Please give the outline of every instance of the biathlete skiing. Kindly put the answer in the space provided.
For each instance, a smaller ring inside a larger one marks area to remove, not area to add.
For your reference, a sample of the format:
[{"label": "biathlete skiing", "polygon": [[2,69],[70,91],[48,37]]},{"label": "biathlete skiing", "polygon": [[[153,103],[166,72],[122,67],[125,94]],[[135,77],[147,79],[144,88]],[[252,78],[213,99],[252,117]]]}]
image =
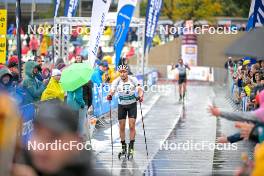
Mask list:
[{"label": "biathlete skiing", "polygon": [[[113,81],[109,95],[107,96],[107,100],[111,102],[112,98],[116,91],[118,94],[118,115],[120,134],[122,149],[120,153],[118,154],[119,160],[122,156],[130,158],[133,158],[134,152],[134,147],[135,137],[136,133],[135,126],[137,115],[137,101],[142,102],[143,102],[143,94],[144,92],[138,81],[135,77],[128,75],[128,65],[123,64],[118,66],[118,70],[120,74],[120,76]],[[126,119],[128,115],[130,134],[130,144],[129,142],[128,153],[127,150],[127,145],[125,139],[125,131]]]}]

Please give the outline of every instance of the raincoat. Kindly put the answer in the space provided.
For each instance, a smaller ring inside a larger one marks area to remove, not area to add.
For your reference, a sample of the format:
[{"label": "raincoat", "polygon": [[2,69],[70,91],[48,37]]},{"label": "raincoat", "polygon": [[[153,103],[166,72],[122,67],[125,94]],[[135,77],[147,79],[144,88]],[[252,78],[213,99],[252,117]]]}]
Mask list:
[{"label": "raincoat", "polygon": [[97,67],[94,72],[91,78],[92,82],[98,86],[100,86],[100,84],[104,81],[102,79],[102,75],[105,73],[101,70],[99,69],[101,68]]},{"label": "raincoat", "polygon": [[30,61],[25,64],[25,78],[23,82],[22,83],[23,88],[26,92],[26,95],[25,100],[26,104],[33,103],[31,102],[39,101],[43,92],[45,89],[45,87],[43,83],[36,79],[35,75],[33,75],[33,70],[37,65],[37,63],[32,61]]},{"label": "raincoat", "polygon": [[74,91],[68,91],[67,94],[67,102],[68,106],[72,108],[72,109],[77,111],[82,108],[84,108],[85,104],[83,97],[83,88],[81,87],[79,88]]},{"label": "raincoat", "polygon": [[109,68],[107,72],[103,74],[105,75],[102,76],[102,78],[106,83],[105,76],[106,75],[108,75],[110,78],[109,83],[111,83],[119,76],[119,72],[116,72],[115,69],[115,65],[112,64],[112,57],[110,56],[106,56],[103,58],[103,62],[104,60],[108,62],[109,66]]},{"label": "raincoat", "polygon": [[[19,106],[24,104],[24,97],[26,94],[20,86],[15,85],[13,80],[12,77],[11,72],[6,68],[2,68],[4,69],[0,69],[0,91],[3,91],[9,94],[15,101]],[[10,75],[11,79],[7,85],[2,84],[2,77],[5,75]]]},{"label": "raincoat", "polygon": [[252,176],[258,176],[263,175],[264,171],[264,166],[263,168],[264,160],[264,143],[260,144],[255,150],[255,164],[252,174],[251,172]]},{"label": "raincoat", "polygon": [[47,87],[42,94],[41,98],[41,102],[42,101],[53,99],[58,99],[62,101],[63,103],[64,99],[64,92],[61,86],[58,81],[53,78],[55,77],[51,77],[51,78],[47,86]]}]

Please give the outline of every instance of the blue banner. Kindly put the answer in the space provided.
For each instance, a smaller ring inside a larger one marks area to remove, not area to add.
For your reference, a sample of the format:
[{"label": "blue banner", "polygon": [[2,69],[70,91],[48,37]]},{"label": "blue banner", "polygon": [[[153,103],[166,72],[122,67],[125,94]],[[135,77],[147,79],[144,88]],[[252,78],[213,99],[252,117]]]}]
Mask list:
[{"label": "blue banner", "polygon": [[55,5],[54,12],[54,17],[57,17],[58,13],[58,11],[60,4],[60,0],[54,0]]},{"label": "blue banner", "polygon": [[162,0],[149,0],[148,3],[146,14],[146,18],[145,33],[144,53],[145,54],[150,49],[152,42],[156,29],[157,23],[159,19],[161,7],[162,7]]},{"label": "blue banner", "polygon": [[249,31],[257,26],[263,26],[264,24],[264,0],[252,0],[251,7],[250,9],[248,22],[246,30]]},{"label": "blue banner", "polygon": [[120,61],[120,56],[124,45],[129,28],[129,27],[132,17],[135,7],[135,6],[129,4],[122,6],[118,13],[117,18],[116,30],[115,35],[115,41],[114,45],[116,58],[115,60],[115,64],[116,68],[117,68]]},{"label": "blue banner", "polygon": [[22,135],[22,143],[23,145],[27,145],[27,144],[30,139],[32,135],[33,129],[33,122],[35,115],[35,108],[34,104],[30,104],[23,106],[20,108],[20,112],[22,117],[23,124]]},{"label": "blue banner", "polygon": [[[264,0],[252,0],[251,6],[250,9],[248,22],[246,27],[246,31],[249,31],[253,29],[258,26],[263,26],[264,24]],[[252,60],[251,58],[247,57],[245,57],[244,60],[248,60],[248,59]]]},{"label": "blue banner", "polygon": [[76,13],[78,5],[78,0],[66,0],[65,4],[64,15],[64,16],[68,17],[72,17],[76,15]]},{"label": "blue banner", "polygon": [[[110,106],[109,102],[106,98],[109,92],[108,90],[110,87],[109,85],[105,85],[102,89],[102,87],[94,87],[92,92],[93,92],[92,104],[94,109],[93,110],[93,115],[97,117],[98,118],[103,115],[109,112],[110,110]],[[113,95],[113,98],[111,102],[111,107],[112,109],[117,108],[118,102],[118,97],[116,93],[114,97]]]}]

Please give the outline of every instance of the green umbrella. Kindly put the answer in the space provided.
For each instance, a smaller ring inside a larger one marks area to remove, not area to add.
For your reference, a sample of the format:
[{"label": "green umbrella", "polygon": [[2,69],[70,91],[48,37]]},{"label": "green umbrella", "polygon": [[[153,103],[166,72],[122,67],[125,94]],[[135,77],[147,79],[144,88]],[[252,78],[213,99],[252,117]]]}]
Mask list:
[{"label": "green umbrella", "polygon": [[65,92],[66,91],[73,91],[87,83],[90,80],[94,70],[93,69],[89,64],[83,63],[75,63],[66,68],[62,71],[61,80],[60,78],[61,85]]}]

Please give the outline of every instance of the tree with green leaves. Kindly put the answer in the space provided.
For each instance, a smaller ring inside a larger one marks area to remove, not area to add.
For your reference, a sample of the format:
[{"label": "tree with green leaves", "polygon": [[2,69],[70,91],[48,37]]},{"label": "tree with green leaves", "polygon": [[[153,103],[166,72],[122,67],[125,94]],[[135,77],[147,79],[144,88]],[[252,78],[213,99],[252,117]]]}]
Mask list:
[{"label": "tree with green leaves", "polygon": [[222,11],[222,7],[220,2],[213,0],[164,0],[163,3],[163,12],[162,10],[163,15],[174,21],[179,20],[191,20],[195,21],[200,20],[212,20],[212,17],[219,15]]},{"label": "tree with green leaves", "polygon": [[[195,20],[204,19],[210,20],[212,17],[217,16],[240,17],[242,17],[247,18],[249,12],[251,1],[252,0],[242,0],[244,1],[238,0],[163,0],[163,7],[161,16],[164,16],[174,21],[179,20],[184,20],[191,19]],[[148,0],[142,0],[140,6],[140,14],[143,18],[146,14],[146,11]]]},{"label": "tree with green leaves", "polygon": [[220,1],[223,7],[223,10],[221,14],[223,16],[239,17],[243,17],[247,18],[248,16],[251,3],[251,0],[242,0],[244,1],[238,0],[222,0]]}]

